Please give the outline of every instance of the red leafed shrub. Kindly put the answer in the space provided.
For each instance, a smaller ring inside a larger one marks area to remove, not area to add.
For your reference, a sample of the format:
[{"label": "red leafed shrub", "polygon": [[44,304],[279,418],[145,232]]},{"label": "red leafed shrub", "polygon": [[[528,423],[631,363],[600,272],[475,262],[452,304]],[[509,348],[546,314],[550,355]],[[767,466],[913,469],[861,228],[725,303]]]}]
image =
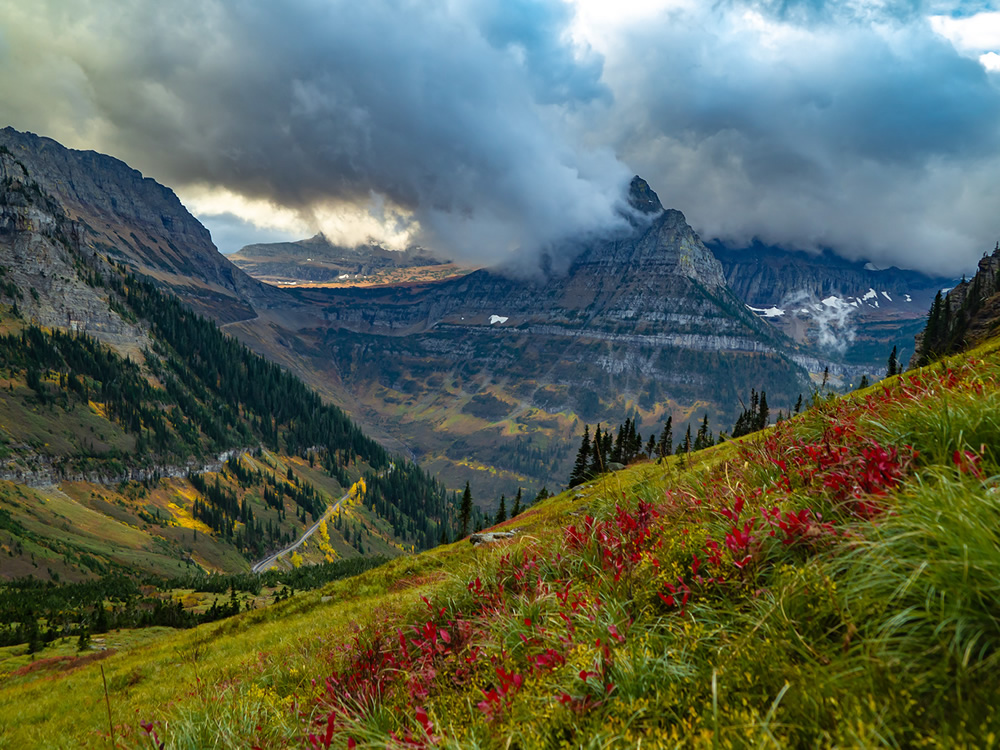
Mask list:
[{"label": "red leafed shrub", "polygon": [[612,518],[598,522],[588,515],[581,526],[572,525],[564,530],[564,542],[568,553],[596,553],[598,566],[603,571],[611,574],[615,584],[635,568],[649,551],[661,544],[654,524],[660,513],[649,503],[640,499],[634,512],[617,505]]}]

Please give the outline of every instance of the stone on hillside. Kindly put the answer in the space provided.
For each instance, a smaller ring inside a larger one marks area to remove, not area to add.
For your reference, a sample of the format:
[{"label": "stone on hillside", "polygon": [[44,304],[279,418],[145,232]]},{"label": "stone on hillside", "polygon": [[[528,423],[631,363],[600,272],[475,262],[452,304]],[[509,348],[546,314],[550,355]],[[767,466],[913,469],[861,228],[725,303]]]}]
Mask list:
[{"label": "stone on hillside", "polygon": [[470,543],[474,546],[479,546],[483,544],[487,544],[505,540],[511,539],[517,536],[519,530],[512,530],[501,532],[489,532],[475,533],[470,536]]}]

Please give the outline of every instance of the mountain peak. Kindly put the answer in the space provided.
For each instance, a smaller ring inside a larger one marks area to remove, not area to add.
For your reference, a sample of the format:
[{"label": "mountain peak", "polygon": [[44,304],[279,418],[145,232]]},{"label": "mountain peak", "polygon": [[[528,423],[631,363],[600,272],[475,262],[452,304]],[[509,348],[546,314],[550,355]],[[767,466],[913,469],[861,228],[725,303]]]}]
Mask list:
[{"label": "mountain peak", "polygon": [[649,214],[658,213],[662,211],[663,207],[657,195],[650,187],[646,181],[637,175],[631,179],[629,191],[629,202],[632,207],[641,212]]}]

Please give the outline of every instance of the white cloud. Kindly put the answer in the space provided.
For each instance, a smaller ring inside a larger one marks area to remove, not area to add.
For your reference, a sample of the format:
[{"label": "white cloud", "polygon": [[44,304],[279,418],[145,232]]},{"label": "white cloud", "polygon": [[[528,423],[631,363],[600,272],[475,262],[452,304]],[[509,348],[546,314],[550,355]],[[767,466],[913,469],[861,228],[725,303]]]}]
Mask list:
[{"label": "white cloud", "polygon": [[996,72],[1000,71],[1000,55],[995,52],[989,52],[979,56],[979,61],[987,70]]},{"label": "white cloud", "polygon": [[300,211],[281,206],[271,200],[249,197],[222,187],[194,184],[179,188],[175,191],[183,204],[195,215],[231,215],[243,221],[263,229],[273,230],[305,236],[312,228],[309,222],[303,219]]},{"label": "white cloud", "polygon": [[971,56],[977,56],[984,52],[1000,51],[1000,11],[995,12],[983,12],[964,17],[955,17],[940,15],[930,17],[931,28],[937,33],[950,41],[959,52]]}]

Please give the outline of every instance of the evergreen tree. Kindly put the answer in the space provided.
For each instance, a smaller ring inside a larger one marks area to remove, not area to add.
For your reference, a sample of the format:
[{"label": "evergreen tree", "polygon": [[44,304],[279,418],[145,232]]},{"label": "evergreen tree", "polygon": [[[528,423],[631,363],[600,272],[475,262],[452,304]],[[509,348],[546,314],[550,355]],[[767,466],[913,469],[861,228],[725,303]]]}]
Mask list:
[{"label": "evergreen tree", "polygon": [[[625,463],[624,458],[624,453],[626,436],[627,434],[625,426],[620,424],[616,435],[613,449],[612,449],[610,458],[611,462],[620,463]],[[626,424],[629,422],[626,419]]]},{"label": "evergreen tree", "polygon": [[822,387],[825,388],[827,387],[829,380],[829,366],[825,366],[822,381]]},{"label": "evergreen tree", "polygon": [[495,524],[499,524],[507,520],[507,513],[506,508],[505,497],[502,493],[499,505],[494,521]]},{"label": "evergreen tree", "polygon": [[858,391],[869,387],[870,383],[867,375],[862,375],[861,379],[858,386]]},{"label": "evergreen tree", "polygon": [[960,307],[956,313],[954,319],[954,323],[946,344],[946,353],[952,353],[960,350],[964,347],[967,319],[964,307]]},{"label": "evergreen tree", "polygon": [[[585,425],[583,436],[569,481],[568,487],[572,488],[581,484],[586,480],[588,472],[588,462],[591,452],[591,444],[589,432],[589,425]],[[595,444],[599,443],[599,425],[598,432],[595,436]]]},{"label": "evergreen tree", "polygon": [[537,494],[534,501],[536,503],[549,497],[550,497],[550,493],[544,485],[543,487]]},{"label": "evergreen tree", "polygon": [[468,481],[461,500],[460,513],[461,526],[462,532],[461,537],[465,538],[468,534],[469,525],[472,513],[472,506],[473,506],[471,489]]},{"label": "evergreen tree", "polygon": [[655,434],[651,432],[645,450],[647,457],[651,459],[653,458],[656,450],[657,441],[656,440]]},{"label": "evergreen tree", "polygon": [[802,394],[800,393],[796,402],[794,409],[794,414],[799,414],[801,410],[803,405],[803,401]]},{"label": "evergreen tree", "polygon": [[769,411],[766,396],[766,392],[762,390],[760,396],[757,418],[755,426],[757,430],[761,430],[768,426],[769,422]]},{"label": "evergreen tree", "polygon": [[658,448],[658,456],[662,458],[672,454],[673,450],[672,439],[672,416],[668,416],[665,423],[659,439]]},{"label": "evergreen tree", "polygon": [[708,447],[712,444],[709,437],[709,422],[707,413],[706,413],[696,435],[693,446],[694,450],[701,450]]},{"label": "evergreen tree", "polygon": [[521,504],[522,500],[522,490],[519,486],[517,493],[515,497],[514,503],[511,514],[511,518],[514,518],[520,514],[522,510]]},{"label": "evergreen tree", "polygon": [[629,462],[635,461],[639,457],[643,450],[643,439],[641,433],[635,430],[632,440],[629,453]]},{"label": "evergreen tree", "polygon": [[[587,472],[587,479],[592,478],[604,473],[606,465],[605,456],[602,447],[604,441],[601,437],[600,426],[598,426],[592,446],[591,454],[592,454],[590,465]],[[605,435],[610,436],[610,431]]]},{"label": "evergreen tree", "polygon": [[[945,324],[944,317],[944,301],[940,289],[936,295],[930,310],[921,343],[921,347],[918,360],[918,364],[922,366],[927,364],[935,358],[935,354],[940,348],[941,341],[947,333],[943,328]],[[996,277],[1000,280],[1000,274]]]},{"label": "evergreen tree", "polygon": [[693,445],[690,423],[688,425],[684,439],[679,444],[676,451],[678,455],[689,453],[691,452]]},{"label": "evergreen tree", "polygon": [[27,635],[26,639],[28,644],[27,653],[32,655],[44,648],[44,641],[36,618],[32,615],[28,622]]},{"label": "evergreen tree", "polygon": [[887,365],[887,376],[893,376],[899,374],[899,369],[897,357],[897,347],[894,346],[889,357]]}]

